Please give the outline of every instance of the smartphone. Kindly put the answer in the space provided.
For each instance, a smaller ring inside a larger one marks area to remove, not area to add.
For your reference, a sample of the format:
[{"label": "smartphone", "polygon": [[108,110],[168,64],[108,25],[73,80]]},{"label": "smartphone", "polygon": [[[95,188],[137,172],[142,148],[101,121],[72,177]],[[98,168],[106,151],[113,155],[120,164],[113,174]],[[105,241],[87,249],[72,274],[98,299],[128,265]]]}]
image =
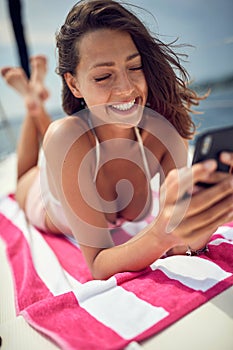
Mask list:
[{"label": "smartphone", "polygon": [[[217,129],[211,129],[202,133],[198,135],[195,143],[195,147],[193,159],[193,164],[209,159],[215,159],[218,164],[217,171],[230,172],[230,167],[220,162],[219,157],[221,152],[226,151],[233,152],[233,126],[226,127]],[[209,187],[213,184],[206,184],[201,183],[197,184],[207,187]]]}]

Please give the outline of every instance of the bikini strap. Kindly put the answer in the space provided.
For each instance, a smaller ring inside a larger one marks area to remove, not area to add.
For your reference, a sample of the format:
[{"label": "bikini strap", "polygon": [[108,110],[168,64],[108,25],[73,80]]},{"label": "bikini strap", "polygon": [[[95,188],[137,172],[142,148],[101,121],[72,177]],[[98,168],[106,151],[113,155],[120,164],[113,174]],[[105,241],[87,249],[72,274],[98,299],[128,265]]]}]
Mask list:
[{"label": "bikini strap", "polygon": [[139,146],[142,157],[143,162],[144,166],[144,167],[146,174],[148,180],[151,180],[151,175],[147,159],[143,143],[140,133],[139,129],[138,127],[134,127],[135,132]]},{"label": "bikini strap", "polygon": [[95,184],[97,176],[100,162],[100,144],[98,138],[96,134],[92,123],[91,118],[87,118],[88,124],[92,132],[94,137],[95,137],[96,147],[96,163],[95,170],[93,178],[93,181]]}]

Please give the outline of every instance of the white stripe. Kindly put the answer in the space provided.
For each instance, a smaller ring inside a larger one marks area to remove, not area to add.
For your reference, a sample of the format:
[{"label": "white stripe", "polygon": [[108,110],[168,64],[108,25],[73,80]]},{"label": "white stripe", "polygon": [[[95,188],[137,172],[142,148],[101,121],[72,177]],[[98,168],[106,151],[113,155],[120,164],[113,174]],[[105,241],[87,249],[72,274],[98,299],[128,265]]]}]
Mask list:
[{"label": "white stripe", "polygon": [[[126,290],[121,287],[116,285],[116,281],[115,276],[106,281],[91,281],[82,286],[78,291],[74,292],[78,301],[81,306],[100,322],[113,330],[125,339],[130,339],[142,333],[167,316],[169,313],[161,307],[156,307],[139,298],[133,293]],[[91,294],[91,289],[95,290],[95,295]],[[86,290],[86,286],[90,291]]]},{"label": "white stripe", "polygon": [[227,240],[232,242],[233,240],[233,229],[232,227],[228,227],[228,230],[224,231],[221,235],[225,237],[226,240],[227,238]]},{"label": "white stripe", "polygon": [[222,235],[226,232],[232,229],[233,228],[231,228],[228,226],[222,226],[218,227],[218,228],[214,233],[214,234],[218,234]]},{"label": "white stripe", "polygon": [[27,222],[23,211],[19,209],[18,205],[15,201],[8,198],[4,198],[4,200],[0,201],[0,211],[19,228],[22,232],[30,247],[33,262],[36,270],[39,276],[49,289],[53,295],[59,295],[69,291],[80,286],[80,283],[75,279],[67,272],[62,268],[56,256],[52,250],[40,234],[38,234],[37,230],[29,224]]},{"label": "white stripe", "polygon": [[219,227],[215,233],[215,234],[219,234],[225,238],[217,238],[209,243],[209,245],[216,245],[216,246],[221,244],[222,243],[233,244],[233,228],[228,226],[221,226],[223,227]]},{"label": "white stripe", "polygon": [[164,272],[169,278],[174,279],[178,281],[184,285],[195,290],[200,290],[204,292],[211,288],[219,282],[231,276],[232,274],[225,271],[218,266],[214,263],[205,259],[201,259],[200,257],[176,256],[172,256],[165,259],[159,259],[150,266],[154,270],[158,269]]},{"label": "white stripe", "polygon": [[229,241],[223,238],[218,238],[214,240],[209,243],[209,245],[213,245],[217,246],[223,243],[225,243],[233,245],[233,241]]}]

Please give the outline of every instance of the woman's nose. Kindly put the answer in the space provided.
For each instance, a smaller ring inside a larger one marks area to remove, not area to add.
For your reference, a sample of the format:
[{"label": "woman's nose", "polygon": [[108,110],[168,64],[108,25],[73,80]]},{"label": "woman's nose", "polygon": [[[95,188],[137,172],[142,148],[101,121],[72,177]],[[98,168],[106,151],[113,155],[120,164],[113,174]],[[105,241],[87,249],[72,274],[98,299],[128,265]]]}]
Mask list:
[{"label": "woman's nose", "polygon": [[115,84],[113,88],[113,92],[117,95],[129,95],[133,93],[134,87],[132,82],[128,76],[127,73],[123,72],[125,73],[120,74],[118,78],[115,83]]}]

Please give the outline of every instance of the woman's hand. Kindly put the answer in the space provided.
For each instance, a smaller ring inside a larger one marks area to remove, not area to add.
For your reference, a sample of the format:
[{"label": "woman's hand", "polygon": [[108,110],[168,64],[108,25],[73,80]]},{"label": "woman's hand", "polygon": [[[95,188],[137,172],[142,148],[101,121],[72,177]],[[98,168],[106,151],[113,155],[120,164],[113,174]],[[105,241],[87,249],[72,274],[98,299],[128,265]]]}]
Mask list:
[{"label": "woman's hand", "polygon": [[[210,160],[193,165],[190,169],[184,168],[177,170],[172,170],[168,175],[161,189],[161,198],[160,213],[155,223],[161,230],[165,229],[168,235],[172,235],[176,241],[176,245],[179,252],[185,253],[188,245],[194,250],[202,248],[209,240],[209,239],[218,226],[233,220],[233,175],[215,171],[217,166],[215,160]],[[228,157],[221,154],[221,161],[229,165],[233,166],[233,155],[228,153]],[[211,187],[196,190],[195,184],[198,182],[206,182],[215,184]]]}]

